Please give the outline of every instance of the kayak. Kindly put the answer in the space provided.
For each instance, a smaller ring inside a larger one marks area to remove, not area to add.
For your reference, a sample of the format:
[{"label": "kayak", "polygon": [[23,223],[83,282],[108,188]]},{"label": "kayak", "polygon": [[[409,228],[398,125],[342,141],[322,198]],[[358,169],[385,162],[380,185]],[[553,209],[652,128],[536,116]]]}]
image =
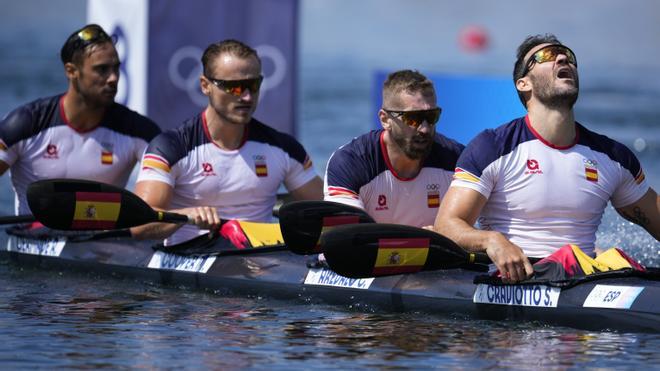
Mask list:
[{"label": "kayak", "polygon": [[218,238],[211,240],[204,236],[187,243],[186,249],[172,252],[148,241],[136,241],[117,233],[77,236],[53,235],[30,235],[10,228],[6,247],[0,250],[0,259],[17,264],[54,269],[66,269],[135,278],[151,282],[211,290],[228,295],[256,295],[296,301],[302,304],[312,301],[368,310],[408,311],[447,315],[474,319],[527,321],[592,330],[610,330],[640,332],[660,332],[660,284],[657,269],[643,274],[637,272],[613,272],[594,275],[571,286],[559,287],[541,284],[517,285],[500,285],[475,282],[475,278],[484,276],[483,270],[462,268],[433,270],[371,278],[348,278],[339,275],[322,264],[315,256],[295,255],[284,245],[239,250]]}]

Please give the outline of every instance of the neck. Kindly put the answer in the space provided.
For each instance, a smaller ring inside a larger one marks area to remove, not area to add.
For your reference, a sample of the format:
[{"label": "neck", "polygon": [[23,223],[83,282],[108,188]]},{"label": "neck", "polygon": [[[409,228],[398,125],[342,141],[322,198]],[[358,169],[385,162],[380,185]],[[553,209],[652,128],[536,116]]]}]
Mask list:
[{"label": "neck", "polygon": [[383,139],[389,160],[390,164],[395,172],[397,176],[404,178],[413,178],[417,176],[421,169],[422,159],[412,159],[405,155],[401,149],[390,136],[389,131],[385,131],[384,134]]},{"label": "neck", "polygon": [[530,124],[541,137],[548,142],[554,145],[562,147],[569,146],[575,143],[576,135],[576,126],[574,118],[574,114],[572,109],[558,109],[550,108],[540,105],[528,107],[528,113]]},{"label": "neck", "polygon": [[207,107],[205,111],[207,128],[212,141],[218,146],[223,149],[230,150],[234,150],[238,149],[243,141],[243,137],[245,132],[245,125],[236,124],[228,122],[222,119],[212,107]]},{"label": "neck", "polygon": [[106,107],[98,106],[92,106],[84,99],[72,89],[69,89],[63,100],[63,106],[64,114],[70,126],[79,131],[88,131],[94,129],[99,125],[106,111]]}]

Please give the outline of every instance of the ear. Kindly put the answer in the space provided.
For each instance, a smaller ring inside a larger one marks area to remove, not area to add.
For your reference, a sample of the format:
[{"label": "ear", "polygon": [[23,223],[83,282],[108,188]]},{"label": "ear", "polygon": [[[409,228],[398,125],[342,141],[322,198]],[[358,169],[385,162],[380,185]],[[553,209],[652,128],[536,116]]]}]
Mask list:
[{"label": "ear", "polygon": [[391,121],[389,120],[390,116],[382,109],[380,109],[378,113],[379,120],[383,129],[388,130],[392,129],[391,128]]},{"label": "ear", "polygon": [[64,64],[64,66],[65,74],[68,80],[71,80],[76,77],[76,74],[78,70],[78,68],[74,63],[70,62]]},{"label": "ear", "polygon": [[200,87],[203,94],[207,96],[210,96],[211,92],[211,88],[212,83],[209,82],[204,76],[200,76]]},{"label": "ear", "polygon": [[516,89],[521,92],[527,92],[531,91],[532,87],[532,85],[530,79],[526,76],[521,78],[516,81]]}]

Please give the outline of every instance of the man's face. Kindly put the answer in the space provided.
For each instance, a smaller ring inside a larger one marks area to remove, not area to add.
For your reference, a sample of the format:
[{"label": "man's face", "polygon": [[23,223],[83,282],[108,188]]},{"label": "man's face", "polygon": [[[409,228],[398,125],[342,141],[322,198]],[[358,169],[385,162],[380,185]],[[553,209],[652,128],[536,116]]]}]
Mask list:
[{"label": "man's face", "polygon": [[215,85],[209,78],[219,80],[229,81],[236,80],[256,79],[260,77],[261,73],[261,67],[259,61],[253,56],[243,58],[227,53],[223,53],[216,57],[212,64],[208,78],[201,77],[201,85],[203,93],[208,96],[210,105],[216,112],[221,119],[229,123],[240,124],[246,124],[250,122],[253,114],[257,107],[259,98],[259,91],[253,91],[250,89],[238,89],[239,93],[229,92],[221,86]]},{"label": "man's face", "polygon": [[[561,108],[565,107],[572,108],[577,99],[579,90],[579,82],[577,66],[569,62],[566,54],[559,54],[554,61],[550,61],[542,63],[534,63],[527,75],[532,83],[532,94],[542,103],[547,106]],[[536,52],[551,44],[541,44],[530,50],[525,57],[525,61],[529,60]]]},{"label": "man's face", "polygon": [[[411,159],[423,159],[430,153],[433,143],[435,132],[435,124],[424,121],[418,128],[409,127],[399,116],[398,118],[386,113],[383,117],[390,122],[384,128],[389,131],[390,135],[393,140],[407,157]],[[435,94],[428,92],[424,94],[421,92],[409,93],[404,91],[398,94],[398,99],[394,99],[393,102],[386,102],[385,108],[394,111],[416,111],[433,109],[437,107]]]},{"label": "man's face", "polygon": [[116,95],[119,78],[119,69],[120,63],[118,55],[114,46],[111,42],[108,42],[91,46],[82,57],[81,65],[72,64],[74,67],[69,76],[74,88],[83,99],[91,106],[107,107],[113,103]]}]

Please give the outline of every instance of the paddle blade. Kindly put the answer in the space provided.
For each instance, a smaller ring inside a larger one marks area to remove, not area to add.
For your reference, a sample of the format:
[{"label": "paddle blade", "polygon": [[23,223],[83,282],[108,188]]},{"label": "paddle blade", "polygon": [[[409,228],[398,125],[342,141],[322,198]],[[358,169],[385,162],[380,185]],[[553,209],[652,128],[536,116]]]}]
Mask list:
[{"label": "paddle blade", "polygon": [[110,185],[91,181],[66,179],[54,179],[34,182],[28,187],[27,194],[28,205],[36,219],[49,228],[65,230],[99,230],[120,229],[144,224],[158,220],[158,214],[139,197],[123,189]]},{"label": "paddle blade", "polygon": [[305,255],[321,252],[318,245],[322,231],[324,233],[336,226],[347,224],[368,223],[374,223],[373,219],[362,209],[339,203],[324,201],[296,201],[283,205],[279,210],[280,228],[285,242],[294,253]]},{"label": "paddle blade", "polygon": [[331,269],[344,277],[360,278],[384,276],[430,270],[457,268],[474,262],[485,263],[489,261],[485,254],[469,254],[449,239],[434,232],[419,228],[401,225],[389,224],[359,224],[339,226],[321,236],[321,248]]}]

